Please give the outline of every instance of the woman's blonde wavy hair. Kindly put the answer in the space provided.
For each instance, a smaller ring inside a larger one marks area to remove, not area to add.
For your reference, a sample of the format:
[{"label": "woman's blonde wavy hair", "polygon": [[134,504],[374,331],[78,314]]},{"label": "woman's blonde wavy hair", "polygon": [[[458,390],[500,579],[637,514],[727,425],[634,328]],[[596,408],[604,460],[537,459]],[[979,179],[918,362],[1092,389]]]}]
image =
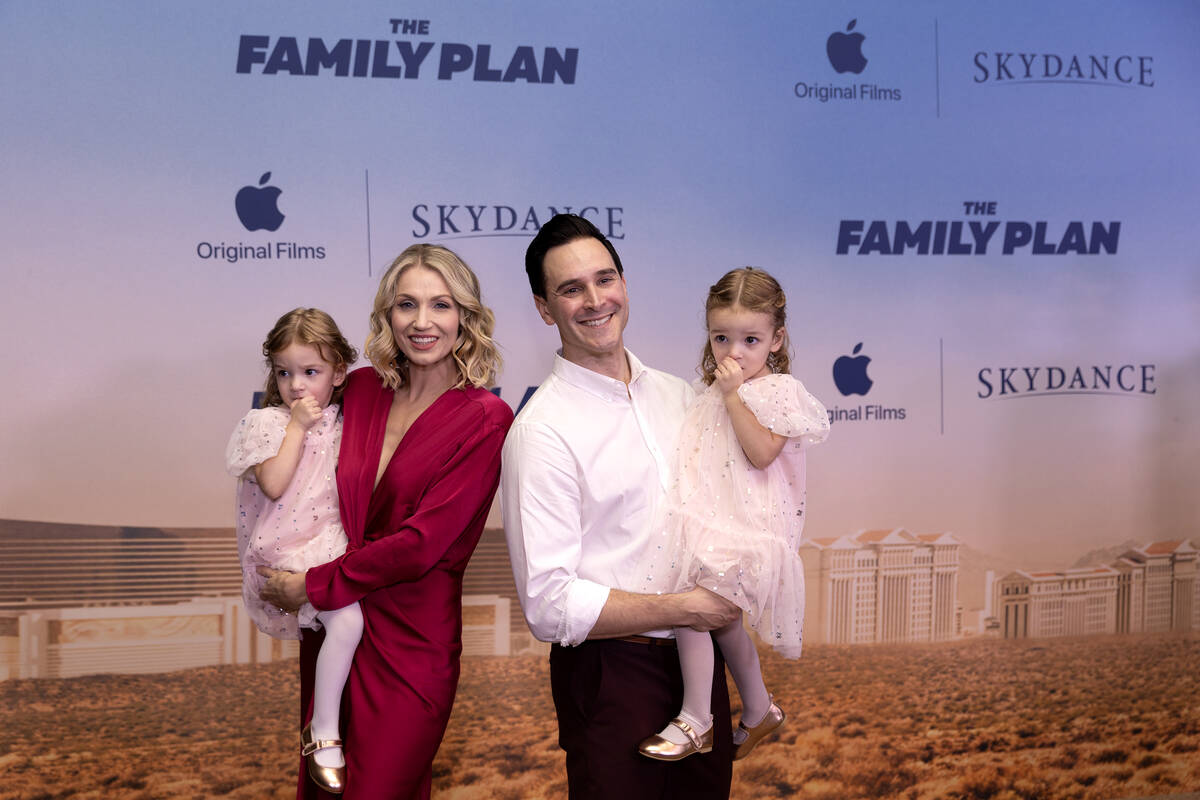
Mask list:
[{"label": "woman's blonde wavy hair", "polygon": [[408,364],[394,337],[390,321],[390,314],[397,296],[397,286],[403,273],[412,267],[425,267],[439,274],[449,288],[460,315],[458,338],[451,354],[459,377],[454,389],[468,385],[479,388],[489,388],[493,384],[501,364],[498,348],[492,337],[495,322],[493,312],[482,303],[479,281],[474,273],[453,251],[439,245],[417,244],[409,247],[394,260],[381,279],[370,318],[370,329],[364,352],[385,384],[395,391],[408,381]]},{"label": "woman's blonde wavy hair", "polygon": [[[707,316],[713,309],[739,307],[754,312],[765,313],[769,315],[776,330],[783,330],[781,347],[768,355],[767,365],[773,373],[789,374],[790,368],[790,344],[785,327],[786,321],[786,297],[779,283],[769,274],[760,268],[744,267],[729,271],[715,284],[710,287],[705,306],[707,327]],[[717,366],[710,342],[706,335],[699,371],[705,384],[710,386],[714,380],[714,372]]]}]

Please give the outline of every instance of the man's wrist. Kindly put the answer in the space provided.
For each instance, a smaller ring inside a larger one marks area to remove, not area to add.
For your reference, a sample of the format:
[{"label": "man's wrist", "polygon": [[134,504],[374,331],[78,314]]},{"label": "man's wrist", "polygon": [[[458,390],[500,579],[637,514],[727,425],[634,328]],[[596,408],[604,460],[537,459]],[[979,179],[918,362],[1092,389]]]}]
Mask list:
[{"label": "man's wrist", "polygon": [[691,591],[668,595],[664,595],[668,602],[667,611],[671,627],[688,627],[693,621],[694,612],[689,602]]}]

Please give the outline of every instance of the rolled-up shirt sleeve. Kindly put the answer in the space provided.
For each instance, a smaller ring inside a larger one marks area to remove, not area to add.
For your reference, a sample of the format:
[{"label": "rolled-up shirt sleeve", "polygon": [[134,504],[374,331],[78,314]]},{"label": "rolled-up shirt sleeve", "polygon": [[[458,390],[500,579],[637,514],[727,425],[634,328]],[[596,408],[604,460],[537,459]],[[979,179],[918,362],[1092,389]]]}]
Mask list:
[{"label": "rolled-up shirt sleeve", "polygon": [[501,502],[504,525],[518,595],[529,627],[536,639],[570,646],[585,641],[608,599],[610,587],[579,576],[583,547],[580,470],[568,447],[555,432],[544,425],[517,423],[511,430],[502,452]]}]

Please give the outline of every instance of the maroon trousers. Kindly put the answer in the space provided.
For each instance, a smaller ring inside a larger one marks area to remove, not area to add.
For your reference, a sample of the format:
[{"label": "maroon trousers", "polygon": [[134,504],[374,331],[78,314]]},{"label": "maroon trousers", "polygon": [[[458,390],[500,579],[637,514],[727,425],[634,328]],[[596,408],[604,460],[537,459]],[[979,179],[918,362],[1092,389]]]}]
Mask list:
[{"label": "maroon trousers", "polygon": [[712,709],[714,716],[714,748],[709,754],[696,754],[676,762],[660,762],[641,755],[636,748],[643,739],[661,730],[681,709],[684,687],[676,648],[614,639],[589,641],[574,647],[552,646],[550,658],[551,686],[559,724],[559,744],[565,752],[570,800],[691,800],[727,800],[730,791],[732,767],[731,722],[724,661],[715,647]]}]

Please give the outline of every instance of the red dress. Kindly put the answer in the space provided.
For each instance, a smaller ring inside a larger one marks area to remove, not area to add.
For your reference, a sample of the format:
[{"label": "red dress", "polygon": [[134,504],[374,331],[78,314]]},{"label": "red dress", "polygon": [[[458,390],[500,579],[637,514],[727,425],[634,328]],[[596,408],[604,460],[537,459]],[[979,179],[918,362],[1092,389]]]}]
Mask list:
[{"label": "red dress", "polygon": [[[393,395],[369,366],[350,374],[344,398],[344,426],[337,473],[341,518],[349,540],[349,551],[334,561],[309,569],[305,580],[309,601],[319,610],[335,609],[359,600],[364,615],[364,630],[343,695],[342,727],[347,767],[345,800],[429,798],[432,762],[449,718],[459,676],[462,575],[484,526],[499,479],[501,446],[514,416],[506,403],[484,389],[447,390],[417,418],[398,445],[377,487],[373,490]],[[311,717],[312,680],[321,634],[306,630],[301,646],[301,707],[304,723]],[[298,798],[327,797],[308,778],[301,762]]]}]

